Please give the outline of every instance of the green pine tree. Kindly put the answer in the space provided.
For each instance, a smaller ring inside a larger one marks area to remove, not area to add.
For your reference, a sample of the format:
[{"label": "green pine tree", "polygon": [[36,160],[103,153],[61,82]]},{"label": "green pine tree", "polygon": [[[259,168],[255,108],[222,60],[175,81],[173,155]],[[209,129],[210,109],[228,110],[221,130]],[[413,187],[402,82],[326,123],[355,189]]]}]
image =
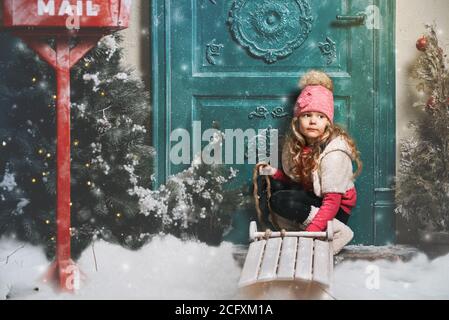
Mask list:
[{"label": "green pine tree", "polygon": [[[121,65],[122,52],[120,35],[116,34],[105,38],[75,66],[71,73],[71,136],[72,140],[71,191],[72,257],[77,258],[93,239],[100,238],[134,249],[139,248],[156,234],[170,233],[183,238],[194,238],[218,245],[231,222],[231,215],[240,203],[241,195],[238,190],[226,190],[226,182],[232,179],[233,175],[228,176],[223,166],[196,165],[170,178],[166,185],[157,190],[151,190],[154,150],[150,144],[150,115],[149,96],[141,80],[134,76],[132,70]],[[56,230],[55,212],[56,178],[55,76],[53,70],[21,42],[17,40],[15,51],[3,84],[0,88],[0,96],[10,103],[1,107],[9,125],[0,128],[0,235],[15,235],[21,240],[44,245],[49,259],[54,255]]]},{"label": "green pine tree", "polygon": [[[72,247],[74,256],[78,255],[90,242],[95,235],[134,248],[141,244],[141,234],[151,234],[160,229],[161,219],[155,216],[149,222],[148,217],[140,215],[137,197],[126,192],[132,185],[127,167],[132,164],[139,184],[151,187],[152,149],[149,144],[147,130],[149,122],[149,97],[141,81],[132,75],[132,71],[120,65],[122,50],[119,45],[121,37],[117,34],[105,38],[71,71],[71,133],[72,137],[71,154]],[[56,150],[55,129],[55,76],[53,70],[22,43],[18,41],[14,58],[14,72],[9,73],[1,94],[7,94],[14,104],[6,110],[9,126],[1,129],[0,134],[3,144],[0,158],[2,168],[17,185],[8,195],[3,194],[8,205],[2,206],[0,229],[1,233],[14,232],[22,239],[44,244],[51,257],[55,244],[55,205],[56,185],[55,154]],[[22,206],[17,207],[18,200],[22,202]]]}]

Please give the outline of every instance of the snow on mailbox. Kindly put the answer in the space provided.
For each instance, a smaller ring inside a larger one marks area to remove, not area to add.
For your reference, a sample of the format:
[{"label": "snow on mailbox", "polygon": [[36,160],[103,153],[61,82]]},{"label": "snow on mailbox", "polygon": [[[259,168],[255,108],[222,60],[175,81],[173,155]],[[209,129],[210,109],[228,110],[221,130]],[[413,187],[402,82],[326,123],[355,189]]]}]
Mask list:
[{"label": "snow on mailbox", "polygon": [[[57,166],[56,179],[57,185],[56,208],[57,231],[56,242],[56,259],[45,279],[56,278],[60,288],[66,291],[74,291],[79,287],[80,272],[71,258],[70,235],[70,107],[70,70],[88,51],[92,49],[103,36],[117,30],[128,28],[132,0],[3,0],[2,12],[0,10],[2,29],[11,30],[14,35],[18,36],[55,70],[57,85],[56,107],[57,139]],[[55,38],[55,48],[48,45],[45,38]],[[77,44],[74,48],[69,43],[72,37],[77,37]]]}]

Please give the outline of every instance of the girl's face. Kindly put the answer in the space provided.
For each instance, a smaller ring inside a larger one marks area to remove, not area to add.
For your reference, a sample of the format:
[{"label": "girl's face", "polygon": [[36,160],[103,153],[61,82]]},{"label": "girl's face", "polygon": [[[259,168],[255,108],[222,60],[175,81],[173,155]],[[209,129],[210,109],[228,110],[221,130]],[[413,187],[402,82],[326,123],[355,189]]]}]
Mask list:
[{"label": "girl's face", "polygon": [[313,143],[320,137],[324,134],[326,127],[329,123],[328,119],[323,113],[317,112],[306,112],[299,115],[299,128],[300,132],[306,139],[309,144]]}]

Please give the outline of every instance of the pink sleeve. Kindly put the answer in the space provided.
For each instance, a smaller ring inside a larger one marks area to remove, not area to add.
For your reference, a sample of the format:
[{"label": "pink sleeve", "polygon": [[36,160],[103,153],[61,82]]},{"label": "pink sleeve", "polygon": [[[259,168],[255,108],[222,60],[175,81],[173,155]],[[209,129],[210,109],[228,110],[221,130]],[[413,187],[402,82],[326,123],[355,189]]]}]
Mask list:
[{"label": "pink sleeve", "polygon": [[280,181],[284,183],[290,183],[291,181],[291,179],[287,176],[285,174],[282,169],[277,169],[275,174],[273,175],[272,176],[273,179]]},{"label": "pink sleeve", "polygon": [[333,219],[337,215],[341,202],[342,194],[338,193],[325,193],[322,204],[319,210],[314,218],[306,229],[306,231],[311,232],[315,232],[324,231],[327,227],[327,222]]}]

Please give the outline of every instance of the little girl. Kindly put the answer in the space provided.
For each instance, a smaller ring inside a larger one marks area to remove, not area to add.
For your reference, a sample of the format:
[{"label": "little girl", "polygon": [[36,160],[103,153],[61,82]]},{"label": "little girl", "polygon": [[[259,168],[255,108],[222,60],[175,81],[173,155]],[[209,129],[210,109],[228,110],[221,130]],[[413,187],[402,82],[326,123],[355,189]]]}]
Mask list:
[{"label": "little girl", "polygon": [[[265,164],[259,164],[255,167],[258,172],[256,193],[257,197],[258,212],[262,209],[274,226],[288,230],[325,231],[328,221],[332,220],[335,233],[333,243],[335,255],[353,238],[353,231],[346,225],[350,216],[351,211],[356,205],[356,190],[354,186],[354,178],[360,174],[362,166],[359,153],[352,138],[341,128],[333,123],[334,111],[333,86],[332,80],[323,72],[312,70],[303,76],[300,82],[301,93],[295,105],[291,129],[282,147],[282,169],[277,169]],[[353,174],[352,160],[357,163],[357,172]],[[269,176],[269,181],[266,181],[265,175]]]}]

